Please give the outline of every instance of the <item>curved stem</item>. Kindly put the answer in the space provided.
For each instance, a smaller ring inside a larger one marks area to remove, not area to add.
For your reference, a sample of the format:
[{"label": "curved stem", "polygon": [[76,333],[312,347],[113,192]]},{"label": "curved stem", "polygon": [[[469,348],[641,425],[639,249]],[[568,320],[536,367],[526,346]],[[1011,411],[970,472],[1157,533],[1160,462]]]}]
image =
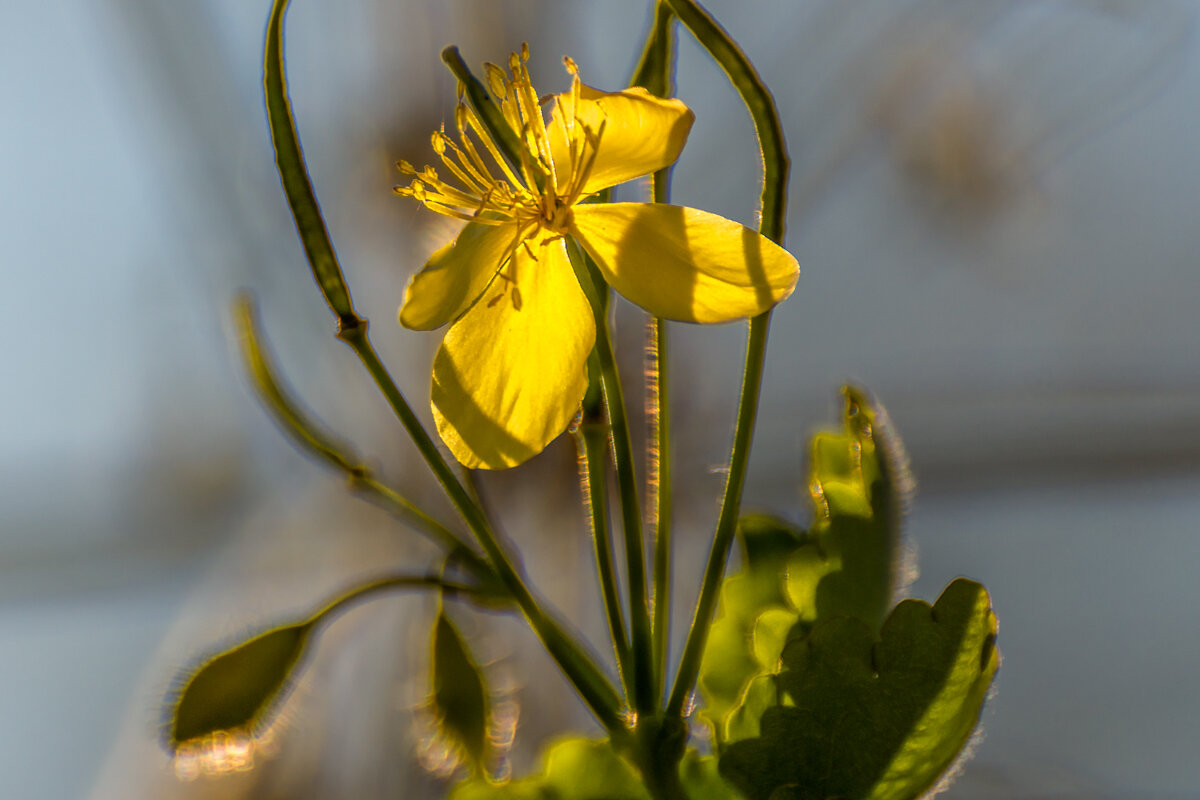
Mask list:
[{"label": "curved stem", "polygon": [[326,622],[328,617],[341,612],[351,606],[368,599],[373,595],[391,591],[416,588],[436,588],[444,593],[468,595],[476,593],[475,587],[446,581],[437,574],[426,575],[400,575],[384,578],[360,585],[330,601],[309,617],[306,624],[313,626]]},{"label": "curved stem", "polygon": [[[736,427],[727,480],[716,530],[706,566],[699,599],[667,705],[667,716],[681,716],[696,681],[728,555],[734,538],[756,418],[770,322],[770,310],[750,320]],[[778,113],[771,94],[740,48],[703,8],[693,0],[664,0],[727,74],[752,116],[763,157],[764,173],[760,233],[781,244],[784,235],[789,162]]]},{"label": "curved stem", "polygon": [[693,0],[663,0],[724,71],[751,114],[763,159],[763,179],[760,232],[765,236],[782,245],[785,231],[788,178],[790,163],[779,115],[772,95],[742,50],[707,12]]}]

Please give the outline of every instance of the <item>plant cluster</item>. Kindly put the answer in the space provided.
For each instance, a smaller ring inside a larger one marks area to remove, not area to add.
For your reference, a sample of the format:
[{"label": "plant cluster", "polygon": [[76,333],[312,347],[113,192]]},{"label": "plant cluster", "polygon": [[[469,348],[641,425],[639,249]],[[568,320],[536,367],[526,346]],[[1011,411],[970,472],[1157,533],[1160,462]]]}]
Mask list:
[{"label": "plant cluster", "polygon": [[[585,85],[569,58],[570,89],[541,98],[530,83],[527,46],[478,79],[452,47],[442,55],[459,82],[453,137],[440,130],[431,137],[440,168],[398,164],[409,182],[396,193],[464,223],[456,239],[434,253],[410,283],[398,316],[403,327],[446,330],[432,366],[431,401],[437,434],[462,469],[516,468],[568,430],[577,442],[587,517],[615,664],[607,665],[546,606],[462,472],[446,459],[378,358],[339,265],[305,167],[284,83],[283,22],[288,0],[276,0],[266,29],[265,98],[279,172],[316,282],[338,322],[337,336],[357,354],[462,519],[457,525],[439,521],[376,476],[291,395],[271,362],[250,297],[235,305],[245,363],[265,406],[302,449],[348,476],[351,486],[439,545],[445,555],[433,572],[400,572],[357,586],[298,621],[275,627],[198,663],[169,704],[167,746],[181,758],[251,740],[265,729],[320,631],[345,608],[390,590],[427,590],[440,595],[431,641],[431,702],[442,734],[469,768],[451,791],[453,800],[912,799],[935,789],[971,737],[997,666],[996,623],[984,587],[959,578],[932,604],[906,599],[897,604],[900,531],[909,489],[906,459],[881,407],[862,390],[846,387],[840,429],[813,437],[809,465],[810,525],[806,531],[777,516],[741,514],[740,504],[759,397],[772,308],[794,291],[798,263],[783,247],[788,159],[774,100],[736,43],[694,0],[658,0],[641,59],[628,88],[606,92]],[[725,490],[694,615],[680,654],[669,654],[672,530],[667,321],[704,324],[749,319],[741,392]],[[547,747],[540,772],[514,779],[495,775],[491,701],[485,674],[453,619],[472,604],[520,613],[600,725],[605,738],[567,737]],[[669,204],[670,169],[686,142],[695,115],[672,93],[676,28],[683,26],[722,67],[752,114],[763,158],[761,226],[755,231],[710,213]],[[640,484],[610,326],[613,290],[649,313],[650,467]],[[612,202],[611,186],[651,175],[652,203]],[[706,723],[707,737],[688,724],[693,714]],[[610,496],[621,511],[617,522],[608,518]],[[740,567],[724,574],[735,547]]]}]

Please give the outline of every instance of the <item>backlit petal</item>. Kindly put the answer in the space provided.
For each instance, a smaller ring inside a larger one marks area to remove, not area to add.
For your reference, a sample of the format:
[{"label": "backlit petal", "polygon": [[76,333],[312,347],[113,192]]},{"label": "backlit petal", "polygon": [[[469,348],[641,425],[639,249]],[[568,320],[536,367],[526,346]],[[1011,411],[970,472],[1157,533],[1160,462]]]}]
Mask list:
[{"label": "backlit petal", "polygon": [[710,213],[686,207],[639,203],[575,205],[570,232],[597,263],[609,283],[617,292],[659,317],[690,322],[713,323],[757,315],[790,295],[798,276],[798,263],[791,254],[752,229]]},{"label": "backlit petal", "polygon": [[454,241],[435,252],[424,267],[410,280],[399,314],[401,325],[414,330],[431,330],[457,318],[479,297],[510,250],[517,243],[517,224],[491,225],[468,223]]},{"label": "backlit petal", "polygon": [[516,250],[512,264],[502,271],[516,281],[497,276],[474,305],[450,327],[434,360],[432,404],[438,432],[455,457],[466,466],[494,469],[512,467],[534,456],[567,428],[576,413],[586,386],[586,360],[595,340],[593,314],[568,262],[561,238],[535,248],[535,261],[523,245]]},{"label": "backlit petal", "polygon": [[[576,136],[583,137],[585,129],[600,135],[595,159],[582,192],[588,194],[653,172],[675,162],[686,142],[695,115],[681,100],[657,98],[639,86],[610,94],[581,84],[580,100],[574,111]],[[564,114],[571,120],[571,108],[576,105],[570,92],[557,96],[548,130],[553,158],[562,184],[567,170],[561,165],[570,164],[570,144],[561,121]]]}]

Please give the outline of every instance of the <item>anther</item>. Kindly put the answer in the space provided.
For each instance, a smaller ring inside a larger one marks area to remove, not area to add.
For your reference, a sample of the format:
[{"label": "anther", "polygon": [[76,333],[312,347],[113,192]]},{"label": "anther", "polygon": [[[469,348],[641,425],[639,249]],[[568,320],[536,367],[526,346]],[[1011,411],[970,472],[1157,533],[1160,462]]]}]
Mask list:
[{"label": "anther", "polygon": [[416,175],[416,171],[412,164],[403,159],[396,162],[396,166],[401,173],[405,175]]},{"label": "anther", "polygon": [[564,56],[563,59],[564,66],[569,74],[573,76],[578,75],[578,67],[575,61],[570,56]]},{"label": "anther", "polygon": [[505,294],[498,294],[487,303],[487,307],[491,308],[497,305],[503,298]]},{"label": "anther", "polygon": [[491,93],[498,99],[503,99],[507,94],[508,80],[502,68],[492,63],[484,63],[485,76]]},{"label": "anther", "polygon": [[523,304],[520,292],[518,287],[513,286],[512,291],[512,301],[514,310],[519,311],[521,310]]}]

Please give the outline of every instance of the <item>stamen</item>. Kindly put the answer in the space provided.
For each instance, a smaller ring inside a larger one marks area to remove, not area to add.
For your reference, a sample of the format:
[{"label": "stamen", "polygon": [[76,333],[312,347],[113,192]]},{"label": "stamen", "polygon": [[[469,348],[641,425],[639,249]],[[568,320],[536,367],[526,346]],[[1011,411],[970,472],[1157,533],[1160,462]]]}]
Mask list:
[{"label": "stamen", "polygon": [[483,161],[463,126],[463,121],[471,129],[484,145],[489,154],[508,180],[515,186],[521,186],[520,182],[512,172],[507,162],[501,155],[491,137],[477,117],[474,111],[464,105],[460,105],[462,119],[456,119],[459,125],[460,138],[481,172],[490,175]]},{"label": "stamen", "polygon": [[574,170],[572,184],[569,189],[570,204],[574,204],[579,198],[595,165],[598,152],[598,145],[608,121],[602,120],[599,131],[594,133],[581,123],[587,143],[591,147],[587,151],[587,157],[581,168]]},{"label": "stamen", "polygon": [[[476,196],[483,195],[486,187],[494,183],[490,176],[477,174],[472,166],[466,162],[464,155],[459,147],[451,140],[442,133],[434,137],[440,146],[435,146],[435,150],[444,164],[450,171],[470,191]],[[447,148],[458,159],[461,165],[455,163],[446,153]]]},{"label": "stamen", "polygon": [[[521,165],[524,183],[514,175],[507,162],[500,154],[495,144],[473,113],[469,111],[468,121],[472,130],[483,143],[493,160],[500,168],[510,183],[498,182],[495,185],[502,193],[506,206],[515,210],[518,205],[531,206],[535,204],[535,196],[529,187],[536,186],[525,164]],[[469,139],[464,136],[464,142],[471,146],[475,158],[480,158]]]},{"label": "stamen", "polygon": [[511,224],[511,220],[496,219],[492,219],[485,217],[478,217],[466,214],[457,209],[443,205],[433,201],[421,201],[427,209],[434,212],[451,218],[458,219],[463,221],[493,226],[498,226],[506,224]]},{"label": "stamen", "polygon": [[[528,135],[531,151],[537,155],[544,173],[549,177],[545,190],[552,198],[558,182],[543,115],[532,87],[527,67],[521,62],[517,62],[520,69],[520,77],[515,81],[521,101],[521,108],[529,126]],[[527,58],[528,49],[526,45],[521,54]]]}]

